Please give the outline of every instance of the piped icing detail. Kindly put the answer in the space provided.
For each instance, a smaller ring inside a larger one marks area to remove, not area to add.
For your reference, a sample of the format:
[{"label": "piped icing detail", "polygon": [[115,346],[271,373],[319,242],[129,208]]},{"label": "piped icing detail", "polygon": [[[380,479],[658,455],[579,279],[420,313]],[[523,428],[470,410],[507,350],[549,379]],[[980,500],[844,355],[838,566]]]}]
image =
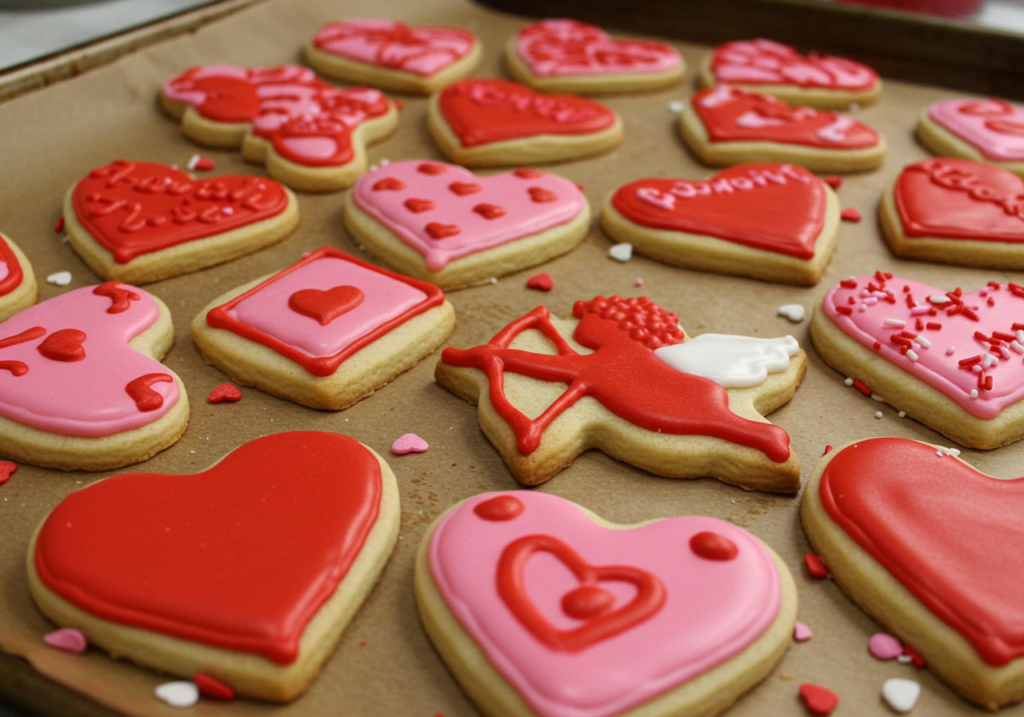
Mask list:
[{"label": "piped icing detail", "polygon": [[12,292],[20,286],[23,280],[24,276],[23,270],[19,261],[10,246],[1,235],[0,238],[0,297],[4,296]]},{"label": "piped icing detail", "polygon": [[998,99],[979,100],[973,99],[938,101],[928,107],[929,118],[964,141],[973,146],[987,158],[996,161],[1024,161],[1024,108]]},{"label": "piped icing detail", "polygon": [[[433,285],[388,271],[326,246],[233,299],[208,311],[206,320],[209,326],[228,330],[265,346],[300,365],[313,376],[330,376],[351,355],[405,322],[444,301],[444,293]],[[362,300],[354,301],[357,291]]]},{"label": "piped icing detail", "polygon": [[95,617],[217,647],[255,653],[281,664],[295,662],[304,628],[347,574],[378,517],[382,492],[380,466],[373,454],[353,439],[334,433],[296,432],[271,435],[242,445],[210,469],[194,474],[126,473],[104,480],[69,495],[53,510],[40,529],[33,558],[42,583],[61,597]]},{"label": "piped icing detail", "polygon": [[719,82],[741,84],[788,85],[806,88],[848,91],[868,90],[878,82],[878,75],[870,68],[854,61],[839,57],[812,52],[804,56],[791,47],[768,39],[729,42],[714,49],[710,63],[711,70]]},{"label": "piped icing detail", "polygon": [[548,19],[529,25],[516,34],[516,49],[519,56],[529,67],[532,74],[541,77],[555,77],[581,75],[629,74],[667,71],[679,67],[682,61],[678,51],[668,44],[644,40],[614,40],[599,27],[569,19]]},{"label": "piped icing detail", "polygon": [[316,48],[332,54],[366,64],[426,77],[434,75],[467,56],[477,42],[471,33],[460,28],[431,26],[411,26],[404,23],[385,19],[358,19],[327,24],[316,33],[313,39]]},{"label": "piped icing detail", "polygon": [[[586,200],[574,183],[560,176],[541,172],[526,177],[515,172],[480,177],[457,165],[437,163],[430,164],[445,168],[443,173],[428,174],[421,171],[421,160],[407,160],[388,164],[368,173],[358,180],[353,190],[353,197],[357,205],[421,255],[429,271],[438,271],[456,259],[538,233],[570,221],[584,209]],[[540,201],[536,198],[538,189],[551,197]]]},{"label": "piped icing detail", "polygon": [[[609,717],[651,699],[711,669],[753,643],[776,618],[781,600],[780,580],[771,556],[753,536],[730,524],[712,518],[694,517],[673,518],[622,531],[597,525],[574,504],[551,495],[522,491],[511,494],[486,494],[467,500],[442,519],[431,538],[428,555],[431,574],[450,610],[495,667],[542,717]],[[711,530],[736,546],[737,554],[727,561],[704,558],[688,548],[692,537]],[[524,508],[514,517],[496,520],[479,508],[505,496],[513,496]],[[518,582],[511,595],[505,586],[513,574]],[[563,639],[580,641],[566,650]]]},{"label": "piped icing detail", "polygon": [[[163,416],[179,400],[179,384],[159,361],[131,349],[128,342],[154,324],[160,312],[152,296],[140,289],[111,282],[97,287],[83,287],[28,308],[0,324],[0,416],[30,427],[62,435],[92,437],[107,436],[148,425]],[[160,398],[160,405],[151,409],[141,408],[125,389],[129,383],[149,374],[162,374],[168,378],[149,389]],[[114,304],[107,289],[112,283],[140,297],[125,310],[113,314],[108,311]]]},{"label": "piped icing detail", "polygon": [[1013,283],[990,282],[985,288],[967,292],[961,290],[947,291],[887,273],[848,278],[831,289],[823,299],[822,308],[837,327],[857,342],[946,395],[973,416],[982,419],[994,419],[1003,409],[1024,399],[1024,366],[1021,355],[1024,347],[1024,286]]},{"label": "piped icing detail", "polygon": [[743,388],[757,386],[764,382],[770,373],[780,373],[788,369],[791,357],[800,353],[799,343],[791,336],[776,338],[759,338],[737,335],[703,334],[682,343],[654,350],[654,356],[679,372],[707,378],[726,388]]}]

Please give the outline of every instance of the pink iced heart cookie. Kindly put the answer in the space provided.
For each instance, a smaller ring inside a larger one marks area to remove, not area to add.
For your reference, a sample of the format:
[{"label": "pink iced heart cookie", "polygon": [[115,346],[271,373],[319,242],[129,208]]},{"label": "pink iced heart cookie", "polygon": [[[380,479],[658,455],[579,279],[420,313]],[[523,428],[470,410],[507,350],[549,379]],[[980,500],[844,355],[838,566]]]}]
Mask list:
[{"label": "pink iced heart cookie", "polygon": [[816,349],[828,363],[847,376],[856,377],[886,401],[963,445],[984,449],[997,447],[1024,437],[1024,419],[1018,405],[1024,398],[1024,285],[991,281],[984,289],[947,291],[878,271],[873,275],[845,279],[826,294],[810,328]]},{"label": "pink iced heart cookie", "polygon": [[942,156],[962,157],[999,165],[1016,174],[1024,176],[1024,107],[997,99],[981,100],[971,99],[941,101],[931,104],[920,116],[917,127],[917,135],[929,149]]},{"label": "pink iced heart cookie", "polygon": [[320,73],[341,81],[361,83],[376,87],[403,92],[429,93],[471,73],[482,57],[482,45],[474,35],[461,27],[413,26],[386,19],[357,19],[327,24],[320,28],[306,47],[306,58],[310,65]]},{"label": "pink iced heart cookie", "polygon": [[142,461],[175,442],[185,429],[190,409],[178,376],[157,361],[169,348],[174,337],[168,309],[161,301],[141,290],[115,281],[66,293],[23,311],[0,325],[0,455],[24,462],[61,469],[106,470]]},{"label": "pink iced heart cookie", "polygon": [[199,144],[218,147],[241,147],[243,156],[250,161],[265,163],[269,175],[293,188],[308,191],[335,191],[350,186],[367,168],[365,145],[389,135],[397,126],[397,107],[378,90],[362,87],[339,89],[318,79],[311,69],[290,65],[271,68],[248,68],[224,65],[193,68],[165,82],[161,96],[162,107],[172,116],[181,120],[184,133]]},{"label": "pink iced heart cookie", "polygon": [[679,52],[669,44],[645,40],[616,40],[596,26],[569,19],[548,19],[527,26],[511,37],[506,49],[506,59],[509,70],[516,79],[537,89],[547,91],[595,93],[646,90],[672,85],[682,78],[685,67]]},{"label": "pink iced heart cookie", "polygon": [[[795,589],[788,571],[766,546],[744,530],[713,518],[679,517],[628,527],[611,525],[577,505],[552,495],[522,492],[484,494],[461,503],[442,517],[422,542],[416,568],[417,597],[423,623],[436,648],[485,714],[504,714],[497,706],[512,690],[530,714],[542,717],[610,717],[642,706],[652,715],[714,714],[765,677],[786,650],[795,619]],[[684,689],[699,677],[707,688]]]},{"label": "pink iced heart cookie", "polygon": [[763,38],[759,39],[728,42],[715,48],[705,59],[700,72],[702,86],[709,87],[723,83],[772,95],[787,101],[824,109],[842,109],[853,103],[865,104],[876,100],[881,91],[882,83],[876,72],[869,67],[849,59],[813,52],[802,55],[790,46]]},{"label": "pink iced heart cookie", "polygon": [[370,252],[400,272],[426,280],[447,289],[465,286],[535,265],[571,250],[584,238],[589,225],[590,207],[577,185],[560,176],[528,168],[482,178],[457,165],[417,160],[388,163],[362,177],[345,199],[345,225]]},{"label": "pink iced heart cookie", "polygon": [[0,322],[34,303],[38,294],[37,285],[31,265],[27,258],[9,238],[0,233]]}]

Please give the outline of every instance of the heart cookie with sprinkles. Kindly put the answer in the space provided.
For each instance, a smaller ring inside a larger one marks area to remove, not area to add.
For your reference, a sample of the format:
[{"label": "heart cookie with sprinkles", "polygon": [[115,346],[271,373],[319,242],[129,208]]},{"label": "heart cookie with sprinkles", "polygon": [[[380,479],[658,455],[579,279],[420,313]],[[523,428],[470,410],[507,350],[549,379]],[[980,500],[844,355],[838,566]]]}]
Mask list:
[{"label": "heart cookie with sprinkles", "polygon": [[794,163],[814,172],[853,172],[874,169],[882,163],[886,147],[885,139],[870,127],[845,115],[809,107],[791,106],[773,96],[751,92],[725,84],[695,93],[690,101],[684,103],[680,118],[680,128],[687,145],[703,163],[715,166],[754,162]]},{"label": "heart cookie with sprinkles", "polygon": [[288,189],[272,179],[241,175],[223,176],[199,180],[173,167],[157,163],[118,161],[93,170],[66,193],[64,208],[65,229],[71,246],[101,278],[136,283],[149,283],[212,266],[252,252],[284,239],[299,224],[298,201]]},{"label": "heart cookie with sprinkles", "polygon": [[11,239],[0,233],[0,323],[35,302],[38,295],[38,286],[29,260]]},{"label": "heart cookie with sprinkles", "polygon": [[28,557],[29,586],[40,610],[57,624],[82,631],[90,643],[133,662],[189,679],[201,672],[237,694],[275,701],[292,700],[310,685],[376,581],[397,540],[400,510],[396,478],[383,460],[360,442],[336,433],[306,431],[270,435],[242,445],[207,470],[193,474],[128,473],[108,478],[69,495],[53,509],[34,535]]},{"label": "heart cookie with sprinkles", "polygon": [[184,133],[194,141],[205,146],[230,148],[239,147],[247,160],[265,164],[267,173],[290,187],[304,191],[336,191],[350,186],[367,168],[366,145],[383,139],[396,129],[398,121],[397,106],[376,89],[361,87],[339,89],[320,80],[312,70],[291,64],[273,68],[248,68],[226,65],[193,68],[165,82],[160,103],[171,116],[181,120]]},{"label": "heart cookie with sprinkles", "polygon": [[485,715],[519,714],[534,717],[607,717],[639,711],[655,717],[717,714],[766,677],[788,648],[796,611],[796,590],[788,570],[769,548],[749,533],[725,521],[701,517],[676,517],[633,526],[612,525],[572,502],[545,493],[520,492],[482,494],[461,503],[436,521],[421,543],[416,565],[416,597],[425,631],[466,692]]},{"label": "heart cookie with sprinkles", "polygon": [[1002,479],[983,474],[955,456],[956,451],[902,438],[872,438],[851,443],[821,458],[804,493],[801,509],[802,524],[813,547],[827,562],[832,576],[849,597],[922,656],[929,670],[963,696],[991,710],[1024,698],[1024,611],[1018,594],[1024,572],[1016,550],[1024,536],[1019,516],[1024,508],[1024,478]]},{"label": "heart cookie with sprinkles", "polygon": [[24,310],[0,324],[0,456],[45,467],[67,470],[107,470],[143,461],[177,441],[185,429],[190,411],[181,379],[158,361],[170,347],[174,337],[170,314],[163,302],[142,290],[113,281],[100,285],[71,291]]},{"label": "heart cookie with sprinkles", "polygon": [[614,241],[630,243],[636,251],[664,262],[688,268],[796,284],[816,284],[831,257],[837,239],[840,216],[838,197],[825,182],[802,168],[787,164],[748,164],[730,168],[704,181],[646,177],[618,188],[604,203],[601,220],[604,230]]},{"label": "heart cookie with sprinkles", "polygon": [[496,79],[472,78],[451,84],[431,97],[428,112],[428,127],[436,144],[449,159],[463,166],[493,166],[547,163],[576,159],[609,151],[622,142],[623,128],[620,117],[605,105],[578,95],[541,93],[519,83]]},{"label": "heart cookie with sprinkles", "polygon": [[998,99],[959,99],[941,101],[931,104],[919,117],[916,132],[920,141],[934,153],[945,157],[961,157],[998,166],[1024,177],[1024,107]]},{"label": "heart cookie with sprinkles", "polygon": [[1024,438],[1024,286],[1013,283],[990,282],[985,288],[966,292],[958,288],[950,292],[881,271],[873,275],[845,279],[826,294],[811,323],[811,335],[821,358],[846,376],[859,379],[883,400],[962,445],[983,449],[994,448]]},{"label": "heart cookie with sprinkles", "polygon": [[362,177],[345,199],[344,225],[369,252],[397,270],[447,289],[459,288],[534,266],[574,249],[583,239],[589,229],[590,207],[579,187],[563,177],[530,168],[484,177],[456,165],[418,160],[388,163]]},{"label": "heart cookie with sprinkles", "polygon": [[893,252],[899,256],[958,265],[990,267],[1004,269],[1024,270],[1024,179],[997,166],[962,158],[944,158],[928,160],[907,166],[888,188],[880,204],[879,213],[884,234]]}]

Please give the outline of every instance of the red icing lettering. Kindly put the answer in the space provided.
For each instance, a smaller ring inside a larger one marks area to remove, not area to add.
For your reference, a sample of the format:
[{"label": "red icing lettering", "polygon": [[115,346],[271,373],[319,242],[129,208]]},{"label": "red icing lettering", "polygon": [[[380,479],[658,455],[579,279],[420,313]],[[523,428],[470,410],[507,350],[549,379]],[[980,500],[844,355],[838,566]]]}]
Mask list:
[{"label": "red icing lettering", "polygon": [[0,360],[0,370],[4,370],[9,371],[12,375],[16,377],[24,375],[29,372],[29,367],[24,362],[15,360]]},{"label": "red icing lettering", "polygon": [[83,344],[87,338],[85,332],[75,329],[61,329],[51,333],[37,348],[40,354],[47,358],[55,361],[70,362],[82,361],[87,357]]},{"label": "red icing lettering", "polygon": [[500,218],[507,214],[507,210],[502,206],[486,203],[482,203],[473,207],[473,211],[488,220],[492,220]]},{"label": "red icing lettering", "polygon": [[458,225],[450,224],[444,224],[436,222],[432,222],[426,225],[425,230],[433,239],[441,240],[447,237],[456,235],[460,233],[461,229]]},{"label": "red icing lettering", "polygon": [[139,411],[144,412],[154,411],[162,407],[164,398],[150,387],[154,384],[164,382],[173,383],[173,379],[170,375],[161,373],[153,373],[144,375],[132,380],[125,386],[125,390],[135,402]]},{"label": "red icing lettering", "polygon": [[34,340],[42,337],[46,335],[46,330],[42,327],[34,327],[16,335],[0,339],[0,349]]},{"label": "red icing lettering", "polygon": [[353,286],[341,285],[328,290],[308,289],[297,291],[290,296],[288,302],[289,308],[297,313],[314,319],[322,325],[327,325],[335,319],[350,311],[361,304],[365,297],[361,290]]},{"label": "red icing lettering", "polygon": [[708,560],[719,561],[727,561],[735,559],[738,554],[738,548],[732,541],[718,533],[708,531],[704,531],[695,534],[690,540],[690,548],[695,554]]},{"label": "red icing lettering", "polygon": [[317,48],[354,61],[428,77],[436,74],[467,55],[476,43],[474,36],[468,31],[456,27],[410,26],[404,23],[376,20],[331,23],[321,28],[313,38]]},{"label": "red icing lettering", "polygon": [[474,507],[474,513],[485,520],[499,522],[512,520],[522,514],[524,507],[523,502],[511,494],[503,494],[496,497],[480,503]]},{"label": "red icing lettering", "polygon": [[679,54],[671,45],[643,40],[613,40],[599,27],[567,19],[549,19],[527,26],[516,35],[517,52],[534,74],[544,77],[571,75],[595,75],[628,72],[659,72],[679,65]]},{"label": "red icing lettering", "polygon": [[142,298],[139,294],[127,288],[119,282],[115,281],[109,281],[97,286],[93,291],[94,294],[107,297],[111,299],[112,305],[107,309],[107,313],[114,314],[123,312],[129,309],[132,301],[138,301]]}]

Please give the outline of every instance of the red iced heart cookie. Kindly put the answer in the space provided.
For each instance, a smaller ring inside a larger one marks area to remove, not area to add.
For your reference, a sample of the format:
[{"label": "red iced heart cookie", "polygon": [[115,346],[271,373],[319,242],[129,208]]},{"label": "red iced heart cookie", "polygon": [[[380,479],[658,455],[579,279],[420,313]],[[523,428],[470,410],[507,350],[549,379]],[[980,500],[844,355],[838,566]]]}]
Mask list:
[{"label": "red iced heart cookie", "polygon": [[[360,602],[385,563],[397,533],[397,495],[393,477],[376,455],[354,440],[334,433],[299,432],[276,434],[247,443],[204,472],[188,475],[146,473],[124,474],[100,482],[69,496],[54,509],[40,530],[30,553],[33,594],[45,613],[67,603],[104,622],[107,632],[93,629],[89,642],[103,646],[109,634],[121,655],[190,677],[197,671],[211,672],[241,693],[272,699],[289,699],[306,687],[327,655],[344,626],[338,616],[353,610],[343,603]],[[168,635],[187,642],[267,658],[263,664],[247,667],[261,673],[256,680],[211,656],[197,660],[171,646],[151,648],[148,658],[112,635],[125,626]],[[322,613],[330,624],[312,634],[306,627]],[[302,673],[297,685],[287,672]]]},{"label": "red iced heart cookie", "polygon": [[293,311],[317,320],[321,325],[325,326],[338,317],[352,310],[364,301],[364,294],[358,287],[343,285],[326,290],[312,289],[305,289],[294,292],[289,298],[288,305]]},{"label": "red iced heart cookie", "polygon": [[[710,518],[680,517],[619,530],[600,523],[577,505],[550,495],[524,491],[476,496],[449,511],[425,539],[416,567],[418,604],[433,643],[478,704],[489,704],[498,690],[514,690],[536,716],[608,717],[669,694],[723,666],[743,670],[755,651],[781,657],[793,627],[795,590],[788,574],[757,539],[733,525]],[[716,713],[768,673],[764,666],[724,688],[714,687],[706,697]],[[736,549],[729,557],[707,558],[690,548],[694,537],[711,533]]]}]

